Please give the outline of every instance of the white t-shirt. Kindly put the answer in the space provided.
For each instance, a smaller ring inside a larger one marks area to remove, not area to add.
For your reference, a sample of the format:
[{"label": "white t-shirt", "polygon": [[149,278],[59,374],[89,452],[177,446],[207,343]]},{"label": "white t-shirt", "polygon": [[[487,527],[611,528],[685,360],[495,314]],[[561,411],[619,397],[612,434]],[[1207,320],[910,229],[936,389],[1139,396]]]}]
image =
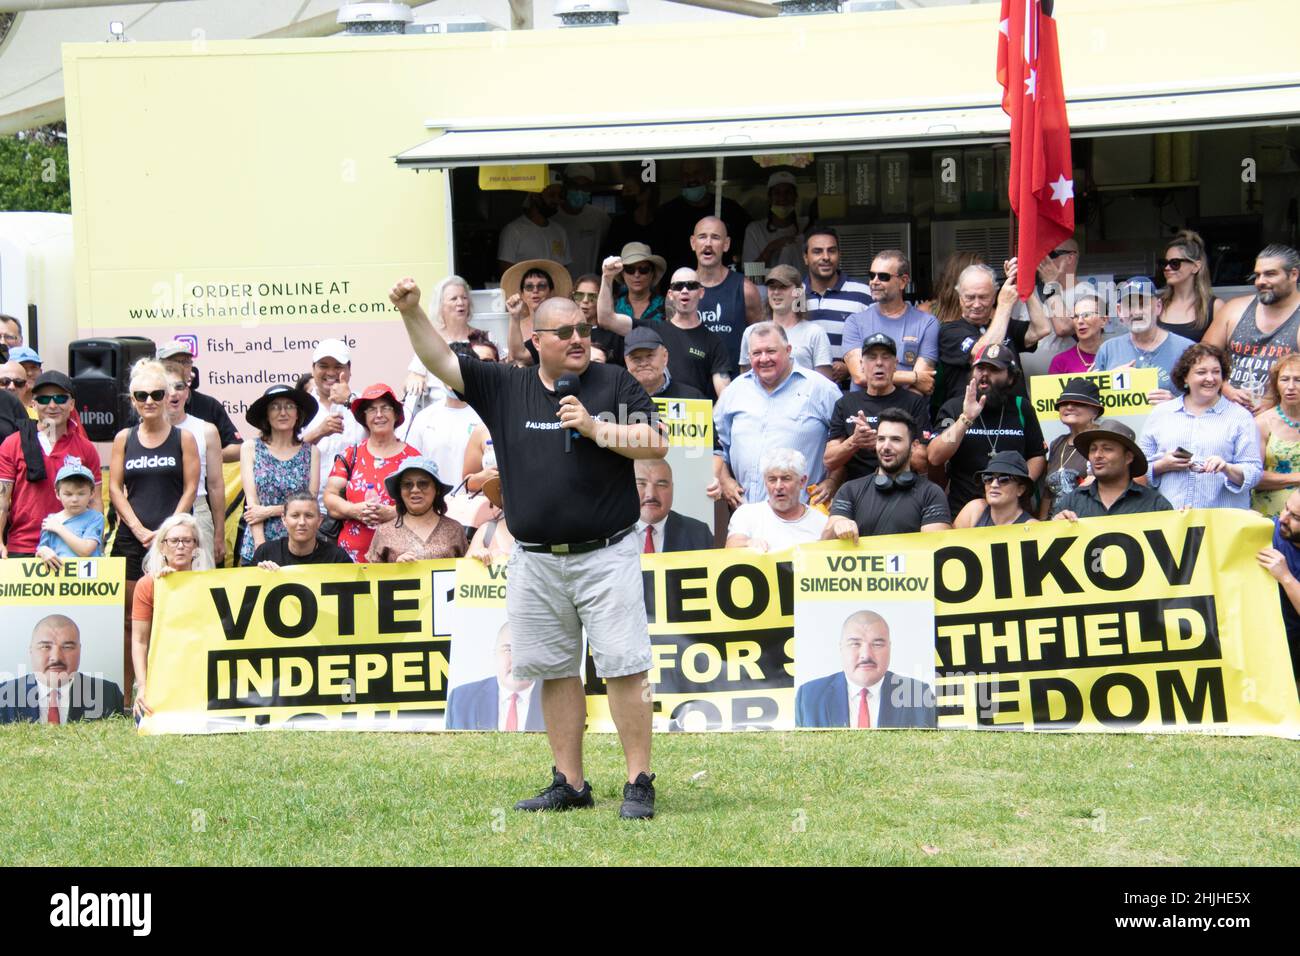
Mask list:
[{"label": "white t-shirt", "polygon": [[764,501],[747,503],[740,506],[732,516],[728,528],[728,536],[744,535],[752,542],[760,540],[766,543],[771,551],[778,551],[798,544],[819,540],[828,519],[827,515],[814,508],[806,507],[803,516],[796,521],[787,521],[779,517],[768,503]]},{"label": "white t-shirt", "polygon": [[610,216],[603,210],[589,204],[575,214],[568,214],[562,206],[550,221],[560,226],[566,232],[570,257],[569,270],[574,278],[587,273],[599,273],[600,251],[610,226]]},{"label": "white t-shirt", "polygon": [[[502,230],[499,241],[497,259],[507,262],[517,263],[532,259],[546,259],[565,265],[571,262],[567,233],[553,219],[545,226],[538,226],[525,216],[520,216],[506,225]],[[507,296],[515,294],[519,289],[506,291]]]},{"label": "white t-shirt", "polygon": [[[770,268],[780,264],[789,265],[801,271],[806,267],[803,258],[804,237],[803,232],[807,225],[806,220],[800,220],[798,225],[793,224],[770,230],[766,216],[762,218],[752,221],[746,229],[742,249],[742,261],[747,262],[763,262]],[[796,240],[782,247],[771,262],[767,262],[761,258],[760,254],[765,247],[774,240],[792,235]]]},{"label": "white t-shirt", "polygon": [[405,440],[419,450],[421,454],[434,460],[437,465],[439,479],[455,488],[459,485],[463,477],[463,464],[465,451],[470,435],[476,426],[483,422],[472,407],[454,408],[440,402],[425,408],[415,416]]},{"label": "white t-shirt", "polygon": [[187,414],[186,418],[177,426],[191,433],[195,439],[198,449],[200,468],[197,497],[205,497],[207,492],[206,479],[206,442],[205,427],[208,423],[191,415]]},{"label": "white t-shirt", "polygon": [[309,432],[323,422],[325,417],[337,411],[342,417],[343,427],[342,432],[325,436],[316,445],[318,450],[320,471],[318,491],[318,501],[324,514],[323,495],[337,455],[344,454],[349,446],[358,444],[367,438],[366,429],[357,421],[350,408],[345,405],[332,405],[327,402],[321,402],[317,414],[302,431]]},{"label": "white t-shirt", "polygon": [[[785,328],[786,335],[792,348],[791,354],[795,364],[814,371],[818,365],[832,366],[831,348],[826,332],[818,325],[803,319],[793,327]],[[750,367],[748,356],[749,335],[750,329],[746,328],[742,338],[739,363],[742,370]]]}]

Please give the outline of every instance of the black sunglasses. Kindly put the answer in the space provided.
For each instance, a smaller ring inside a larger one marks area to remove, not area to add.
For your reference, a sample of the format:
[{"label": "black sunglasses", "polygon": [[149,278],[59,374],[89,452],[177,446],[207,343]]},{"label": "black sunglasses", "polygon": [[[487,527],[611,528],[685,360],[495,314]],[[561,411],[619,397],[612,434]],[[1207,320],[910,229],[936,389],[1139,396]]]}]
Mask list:
[{"label": "black sunglasses", "polygon": [[21,379],[5,377],[0,377],[0,387],[7,388],[11,386],[21,389],[26,387],[28,379]]},{"label": "black sunglasses", "polygon": [[1163,270],[1167,269],[1173,271],[1178,271],[1182,268],[1184,264],[1188,264],[1193,260],[1178,257],[1167,259],[1156,259],[1158,266]]},{"label": "black sunglasses", "polygon": [[624,266],[623,271],[626,274],[641,275],[648,275],[654,273],[654,268],[652,264],[645,263],[627,266]]},{"label": "black sunglasses", "polygon": [[1006,474],[991,474],[987,473],[980,476],[982,481],[986,485],[992,485],[999,486],[1021,480],[1014,476]]},{"label": "black sunglasses", "polygon": [[679,291],[695,291],[702,288],[702,283],[695,280],[689,281],[671,282],[669,286],[670,291],[678,292]]},{"label": "black sunglasses", "polygon": [[867,275],[869,280],[884,282],[887,282],[896,277],[900,277],[905,274],[900,273],[896,274],[892,274],[887,272],[868,272]]},{"label": "black sunglasses", "polygon": [[72,397],[65,393],[57,393],[55,394],[48,394],[35,396],[35,402],[40,405],[44,406],[53,403],[57,405],[65,405]]},{"label": "black sunglasses", "polygon": [[132,394],[136,401],[142,403],[150,399],[155,402],[162,402],[167,394],[165,388],[151,391],[133,391]]},{"label": "black sunglasses", "polygon": [[554,328],[540,329],[535,328],[534,332],[550,332],[556,334],[559,340],[566,341],[572,338],[575,333],[581,338],[588,338],[592,332],[593,326],[585,322],[581,322],[573,325],[566,325]]}]

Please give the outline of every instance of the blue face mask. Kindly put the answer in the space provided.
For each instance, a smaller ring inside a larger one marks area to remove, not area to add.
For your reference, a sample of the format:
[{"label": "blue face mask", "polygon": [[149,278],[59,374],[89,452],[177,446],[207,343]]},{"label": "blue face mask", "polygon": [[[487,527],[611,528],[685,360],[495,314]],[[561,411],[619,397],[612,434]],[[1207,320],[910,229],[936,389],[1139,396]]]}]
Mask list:
[{"label": "blue face mask", "polygon": [[566,204],[573,208],[580,208],[590,203],[592,194],[588,191],[576,190],[568,190],[566,194]]},{"label": "blue face mask", "polygon": [[704,199],[707,194],[707,185],[685,187],[682,190],[682,196],[689,202],[698,202]]}]

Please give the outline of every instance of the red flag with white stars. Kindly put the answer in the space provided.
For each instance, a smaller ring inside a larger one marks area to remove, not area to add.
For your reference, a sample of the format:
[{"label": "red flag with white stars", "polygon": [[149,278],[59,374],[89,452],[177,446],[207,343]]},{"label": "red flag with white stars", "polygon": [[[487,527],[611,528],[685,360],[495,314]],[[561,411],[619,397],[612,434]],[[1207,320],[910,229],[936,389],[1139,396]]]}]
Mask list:
[{"label": "red flag with white stars", "polygon": [[1002,107],[1011,119],[1010,204],[1019,221],[1017,255],[1019,266],[1017,286],[1020,300],[1028,299],[1034,288],[1037,263],[1074,231],[1074,188],[1069,128],[1066,113],[1055,22],[1051,15],[1051,0],[1002,0],[997,69],[997,79],[1004,89]]}]

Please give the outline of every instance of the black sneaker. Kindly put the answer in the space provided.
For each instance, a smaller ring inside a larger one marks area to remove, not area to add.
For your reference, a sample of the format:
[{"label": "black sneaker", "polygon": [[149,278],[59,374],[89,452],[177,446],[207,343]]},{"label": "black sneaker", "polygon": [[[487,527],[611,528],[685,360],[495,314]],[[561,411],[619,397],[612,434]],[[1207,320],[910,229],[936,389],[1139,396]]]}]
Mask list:
[{"label": "black sneaker", "polygon": [[624,819],[651,819],[654,815],[655,790],[653,786],[654,775],[641,772],[634,782],[624,784],[623,799],[619,816]]},{"label": "black sneaker", "polygon": [[590,784],[584,781],[583,790],[575,790],[567,781],[564,775],[553,767],[553,783],[535,797],[521,800],[514,805],[515,810],[534,812],[539,811],[561,811],[594,806]]}]

